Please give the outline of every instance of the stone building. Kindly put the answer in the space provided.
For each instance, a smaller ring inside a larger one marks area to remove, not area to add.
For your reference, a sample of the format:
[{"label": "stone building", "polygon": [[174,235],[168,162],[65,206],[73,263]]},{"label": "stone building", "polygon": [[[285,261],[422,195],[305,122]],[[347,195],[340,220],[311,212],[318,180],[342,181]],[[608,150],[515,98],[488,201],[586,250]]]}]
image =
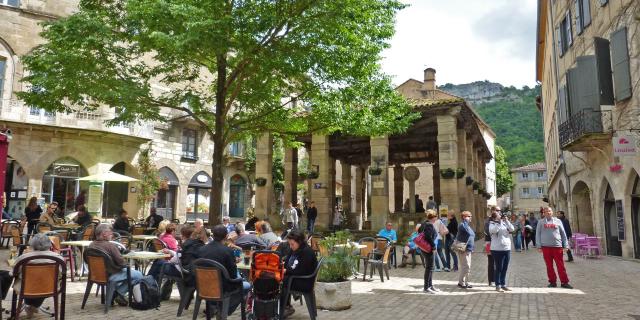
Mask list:
[{"label": "stone building", "polygon": [[[140,150],[150,144],[153,152],[153,159],[164,181],[153,203],[164,217],[182,220],[208,216],[213,145],[209,137],[194,122],[185,120],[171,123],[149,123],[125,126],[106,126],[104,121],[115,117],[115,108],[105,107],[92,112],[78,111],[70,114],[52,113],[24,104],[16,98],[16,92],[30,89],[20,80],[25,73],[21,58],[43,41],[38,34],[42,29],[37,23],[69,15],[76,10],[77,0],[0,0],[0,124],[13,130],[13,139],[10,143],[6,190],[9,212],[16,218],[22,213],[26,198],[35,196],[46,202],[57,201],[66,212],[75,211],[77,204],[86,202],[86,184],[77,182],[78,177],[111,171],[137,177],[135,166]],[[229,147],[224,177],[223,212],[239,219],[250,205],[251,191],[243,165],[243,146],[237,143]],[[136,184],[111,182],[104,185],[101,209],[104,217],[112,217],[122,207],[134,216],[139,210],[136,200]],[[158,85],[152,89],[160,91],[168,89]]]},{"label": "stone building", "polygon": [[640,139],[640,96],[637,91],[640,80],[640,21],[640,2],[633,0],[596,0],[558,1],[538,0],[538,11],[536,63],[536,78],[542,85],[539,107],[543,117],[549,205],[567,212],[574,231],[602,237],[604,251],[610,255],[640,258],[640,155],[637,150]]},{"label": "stone building", "polygon": [[547,182],[547,178],[546,169],[544,163],[535,163],[528,165],[511,169],[511,172],[514,183],[511,198],[511,212],[517,214],[527,214],[531,212],[538,214],[540,208],[547,205],[543,200],[547,190],[546,186]]}]

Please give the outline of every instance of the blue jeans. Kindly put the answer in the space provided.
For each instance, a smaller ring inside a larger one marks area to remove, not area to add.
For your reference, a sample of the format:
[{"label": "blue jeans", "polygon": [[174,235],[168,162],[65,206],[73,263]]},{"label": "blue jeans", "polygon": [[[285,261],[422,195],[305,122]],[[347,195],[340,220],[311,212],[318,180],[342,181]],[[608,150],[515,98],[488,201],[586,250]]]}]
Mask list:
[{"label": "blue jeans", "polygon": [[499,251],[491,250],[491,254],[494,260],[494,266],[495,270],[494,274],[496,287],[506,287],[506,275],[510,259],[510,255],[511,251]]},{"label": "blue jeans", "polygon": [[515,250],[517,251],[521,251],[522,247],[522,237],[521,232],[517,232],[513,237],[514,238],[514,242]]},{"label": "blue jeans", "polygon": [[[118,282],[117,287],[116,285],[116,290],[120,295],[125,296],[128,291],[128,284],[126,283],[127,277],[127,269],[123,268],[120,272],[112,274],[109,278],[109,281],[113,281]],[[135,270],[131,270],[131,278],[132,284],[139,280],[143,278],[142,272]]]},{"label": "blue jeans", "polygon": [[458,258],[456,254],[451,249],[451,247],[454,241],[453,237],[447,237],[445,241],[445,247],[444,247],[446,262],[446,268],[451,268],[451,258],[453,259],[454,267],[454,269],[458,270]]},{"label": "blue jeans", "polygon": [[307,230],[311,233],[315,232],[314,231],[314,229],[315,219],[307,219]]},{"label": "blue jeans", "polygon": [[440,269],[440,263],[438,262],[442,262],[442,267],[445,267],[446,260],[443,253],[443,240],[437,238],[436,243],[436,251],[437,255],[434,255],[436,269]]}]

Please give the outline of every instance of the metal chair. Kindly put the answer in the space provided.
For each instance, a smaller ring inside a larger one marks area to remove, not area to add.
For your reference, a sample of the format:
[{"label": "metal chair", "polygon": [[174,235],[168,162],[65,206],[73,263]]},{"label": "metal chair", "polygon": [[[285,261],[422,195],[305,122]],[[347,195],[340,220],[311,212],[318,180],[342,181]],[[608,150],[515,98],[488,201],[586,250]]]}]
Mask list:
[{"label": "metal chair", "polygon": [[80,240],[91,241],[95,240],[95,225],[93,224],[88,224],[88,225],[84,227],[84,229],[79,233],[82,235]]},{"label": "metal chair", "polygon": [[324,239],[324,236],[320,235],[322,234],[314,233],[309,238],[309,245],[313,251],[317,254],[321,251],[320,250],[319,241]]},{"label": "metal chair", "polygon": [[[322,257],[318,262],[316,267],[313,273],[309,275],[303,276],[285,276],[286,283],[284,285],[284,291],[283,298],[280,303],[280,310],[284,310],[286,304],[292,294],[299,295],[303,297],[310,317],[313,320],[315,320],[317,316],[316,298],[315,295],[314,288],[316,281],[317,276],[324,260]],[[301,292],[290,289],[294,280],[306,280],[309,279],[313,279],[313,285],[310,291],[306,292]],[[280,320],[282,320],[285,312],[280,312]]]},{"label": "metal chair", "polygon": [[14,291],[12,299],[11,318],[18,320],[23,306],[24,298],[43,298],[52,297],[54,301],[54,312],[52,316],[56,319],[64,319],[65,313],[66,277],[66,264],[62,258],[49,255],[33,255],[18,262],[13,269],[14,281],[20,281],[20,288],[19,292]]},{"label": "metal chair", "polygon": [[[119,268],[114,265],[109,255],[105,252],[96,248],[87,248],[84,253],[84,260],[87,265],[89,270],[86,289],[83,298],[81,309],[84,309],[88,296],[90,295],[93,284],[98,285],[101,290],[101,302],[104,303],[104,313],[106,314],[113,301],[116,290],[117,282],[109,280],[109,274],[107,270],[110,268]],[[130,268],[127,264],[127,272],[128,296],[129,304],[131,304],[131,277]]]},{"label": "metal chair", "polygon": [[377,243],[376,239],[371,237],[366,237],[359,240],[357,244],[366,245],[365,248],[360,249],[358,262],[357,263],[357,270],[361,269],[360,268],[360,261],[362,260],[364,263],[364,273],[366,276],[366,272],[368,264],[367,262],[371,258],[373,258],[373,254],[376,247]]},{"label": "metal chair", "polygon": [[52,243],[51,250],[61,255],[65,261],[65,266],[68,262],[70,273],[72,283],[74,280],[75,264],[74,260],[75,260],[72,247],[62,247],[61,243],[63,238],[57,234],[50,234],[48,236]]},{"label": "metal chair", "polygon": [[45,233],[53,230],[53,226],[50,224],[46,222],[39,222],[36,227],[37,232],[40,233]]},{"label": "metal chair", "polygon": [[19,226],[19,222],[14,220],[4,220],[1,225],[0,232],[0,245],[1,247],[6,239],[6,248],[8,248],[13,236],[11,232],[12,227],[18,228]]},{"label": "metal chair", "polygon": [[18,256],[21,255],[24,250],[27,246],[24,239],[25,235],[22,234],[21,229],[15,225],[10,228],[10,233],[12,237],[13,242],[13,246],[17,247],[18,252]]},{"label": "metal chair", "polygon": [[[227,319],[228,310],[232,295],[241,295],[241,316],[242,320],[246,320],[246,301],[243,295],[242,278],[231,279],[225,267],[219,263],[215,261],[207,259],[198,259],[193,262],[193,271],[195,276],[196,290],[196,298],[193,313],[193,320],[197,319],[202,300],[205,300],[206,308],[206,319],[210,320],[211,316],[209,306],[207,302],[215,302],[218,306],[219,319]],[[236,287],[231,290],[225,291],[223,286],[224,282]]]},{"label": "metal chair", "polygon": [[[383,254],[380,259],[369,259],[367,263],[371,266],[370,271],[370,277],[371,279],[375,268],[377,268],[380,276],[381,282],[384,282],[383,269],[386,276],[389,281],[389,264],[390,266],[389,259],[391,250],[391,246],[387,246]],[[363,277],[363,281],[366,276],[366,274]]]}]

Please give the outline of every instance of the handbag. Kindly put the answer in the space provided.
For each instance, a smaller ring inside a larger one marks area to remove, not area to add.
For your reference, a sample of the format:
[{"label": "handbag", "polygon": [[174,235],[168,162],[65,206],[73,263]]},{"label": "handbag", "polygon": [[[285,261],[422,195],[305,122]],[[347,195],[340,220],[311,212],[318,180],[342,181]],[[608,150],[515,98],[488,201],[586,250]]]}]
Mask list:
[{"label": "handbag", "polygon": [[452,249],[457,252],[463,253],[466,252],[467,247],[467,243],[463,242],[461,242],[456,239],[454,241],[452,245]]},{"label": "handbag", "polygon": [[426,241],[424,233],[420,233],[414,240],[415,245],[423,252],[426,253],[431,253],[432,251],[432,246]]}]

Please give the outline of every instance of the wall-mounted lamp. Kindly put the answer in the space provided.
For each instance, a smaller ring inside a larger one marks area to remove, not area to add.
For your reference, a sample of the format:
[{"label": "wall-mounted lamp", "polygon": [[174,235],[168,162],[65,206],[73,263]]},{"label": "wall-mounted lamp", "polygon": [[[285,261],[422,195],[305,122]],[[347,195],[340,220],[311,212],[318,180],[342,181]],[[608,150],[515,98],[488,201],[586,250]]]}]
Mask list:
[{"label": "wall-mounted lamp", "polygon": [[130,187],[130,193],[136,193],[137,192],[137,188],[135,187]]}]

